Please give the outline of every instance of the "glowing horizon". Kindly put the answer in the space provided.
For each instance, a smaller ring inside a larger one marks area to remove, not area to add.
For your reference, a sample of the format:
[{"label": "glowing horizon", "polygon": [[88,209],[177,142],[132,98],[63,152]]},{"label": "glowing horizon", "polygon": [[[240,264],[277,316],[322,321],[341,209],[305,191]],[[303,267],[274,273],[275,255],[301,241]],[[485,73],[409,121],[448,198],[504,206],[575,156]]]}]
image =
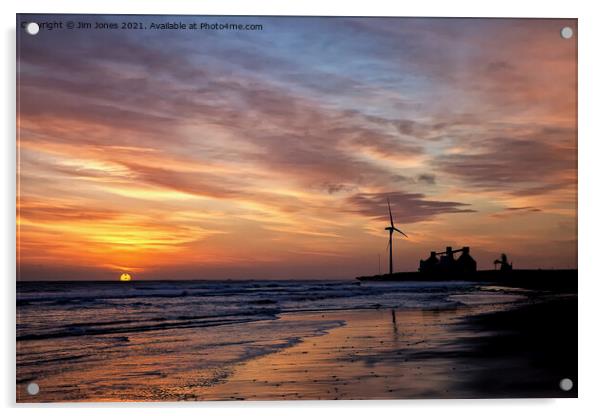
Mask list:
[{"label": "glowing horizon", "polygon": [[[132,274],[132,280],[210,278],[345,278],[378,273],[378,254],[385,271],[389,197],[396,223],[410,238],[394,240],[396,271],[415,270],[430,251],[469,245],[480,269],[493,268],[493,260],[504,251],[517,268],[577,268],[577,39],[565,40],[558,33],[563,26],[576,27],[576,20],[544,19],[306,18],[226,17],[215,20],[263,25],[262,31],[81,31],[75,36],[67,30],[42,31],[37,37],[18,33],[18,268],[20,280],[118,280],[122,273]],[[130,21],[171,21],[173,17],[129,16]],[[38,16],[38,21],[51,20],[58,16]]]}]

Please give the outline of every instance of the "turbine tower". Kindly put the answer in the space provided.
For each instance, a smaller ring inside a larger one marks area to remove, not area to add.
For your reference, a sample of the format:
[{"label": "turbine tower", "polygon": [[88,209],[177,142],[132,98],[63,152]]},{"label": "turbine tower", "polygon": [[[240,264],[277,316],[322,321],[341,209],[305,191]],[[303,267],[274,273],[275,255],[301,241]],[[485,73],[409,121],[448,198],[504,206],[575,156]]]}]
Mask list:
[{"label": "turbine tower", "polygon": [[385,230],[389,231],[389,239],[388,243],[389,253],[389,274],[393,274],[393,260],[392,239],[393,234],[396,230],[398,232],[407,238],[406,234],[397,228],[396,228],[394,224],[390,205],[389,198],[387,198],[390,220],[390,226],[385,228]]}]

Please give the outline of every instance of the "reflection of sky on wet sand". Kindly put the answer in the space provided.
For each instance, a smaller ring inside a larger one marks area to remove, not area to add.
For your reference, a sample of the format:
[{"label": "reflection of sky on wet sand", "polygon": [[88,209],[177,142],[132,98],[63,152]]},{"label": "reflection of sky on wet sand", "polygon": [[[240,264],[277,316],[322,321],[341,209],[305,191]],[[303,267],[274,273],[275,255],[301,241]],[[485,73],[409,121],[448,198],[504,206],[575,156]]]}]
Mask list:
[{"label": "reflection of sky on wet sand", "polygon": [[414,354],[446,352],[457,347],[452,341],[455,337],[471,336],[467,333],[451,332],[450,324],[470,312],[465,308],[438,311],[396,311],[394,323],[391,310],[359,311],[340,314],[314,315],[313,320],[330,319],[339,316],[347,321],[346,326],[333,330],[326,336],[313,338],[284,351],[249,362],[237,369],[227,383],[215,385],[206,391],[206,397],[211,400],[223,397],[261,400],[296,399],[377,399],[455,397],[463,394],[454,389],[458,377],[463,373],[469,374],[471,370],[465,363],[461,365],[448,358],[413,359]]},{"label": "reflection of sky on wet sand", "polygon": [[[340,321],[329,319],[319,322],[312,322],[300,316],[296,319],[254,322],[241,325],[227,325],[202,328],[126,333],[121,336],[102,336],[67,338],[49,340],[18,342],[17,392],[20,400],[35,401],[109,401],[156,400],[167,401],[193,399],[202,399],[206,387],[223,381],[232,374],[232,368],[240,362],[269,353],[293,344],[301,338],[323,334],[325,330],[341,325]],[[24,393],[27,383],[34,379],[42,389],[37,396],[28,396]],[[43,363],[38,357],[47,357]],[[34,359],[36,365],[28,366]]]}]

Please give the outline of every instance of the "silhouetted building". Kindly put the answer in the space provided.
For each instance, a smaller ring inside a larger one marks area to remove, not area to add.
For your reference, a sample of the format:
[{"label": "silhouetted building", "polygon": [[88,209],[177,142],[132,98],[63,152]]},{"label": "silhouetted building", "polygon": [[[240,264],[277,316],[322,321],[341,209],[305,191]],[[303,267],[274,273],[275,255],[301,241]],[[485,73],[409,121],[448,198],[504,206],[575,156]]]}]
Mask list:
[{"label": "silhouetted building", "polygon": [[447,246],[445,253],[442,253],[439,264],[439,270],[445,273],[450,273],[455,271],[455,264],[454,253],[451,247]]},{"label": "silhouetted building", "polygon": [[[420,264],[419,271],[427,273],[454,274],[462,273],[467,274],[476,272],[477,268],[477,263],[470,255],[470,247],[464,247],[460,249],[453,250],[453,248],[448,246],[444,252],[439,252],[439,253],[432,251],[429,258],[425,260],[420,260]],[[455,259],[454,254],[460,252],[462,252],[458,259]]]},{"label": "silhouetted building", "polygon": [[439,259],[437,258],[437,254],[435,251],[431,251],[430,256],[428,259],[424,260],[420,260],[420,265],[419,270],[420,272],[424,272],[431,273],[437,271],[437,270],[439,263]]},{"label": "silhouetted building", "polygon": [[460,256],[457,260],[455,264],[458,272],[467,273],[472,273],[476,272],[477,266],[476,261],[471,257],[469,253],[470,249],[469,247],[463,247],[461,251],[462,254]]}]

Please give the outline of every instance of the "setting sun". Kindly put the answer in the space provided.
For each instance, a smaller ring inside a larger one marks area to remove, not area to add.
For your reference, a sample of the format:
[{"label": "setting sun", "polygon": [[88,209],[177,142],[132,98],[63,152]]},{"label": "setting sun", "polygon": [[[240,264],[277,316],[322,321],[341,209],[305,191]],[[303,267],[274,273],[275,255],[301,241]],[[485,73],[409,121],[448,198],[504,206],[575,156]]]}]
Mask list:
[{"label": "setting sun", "polygon": [[120,281],[131,281],[132,279],[131,275],[127,273],[122,273],[120,277]]}]

